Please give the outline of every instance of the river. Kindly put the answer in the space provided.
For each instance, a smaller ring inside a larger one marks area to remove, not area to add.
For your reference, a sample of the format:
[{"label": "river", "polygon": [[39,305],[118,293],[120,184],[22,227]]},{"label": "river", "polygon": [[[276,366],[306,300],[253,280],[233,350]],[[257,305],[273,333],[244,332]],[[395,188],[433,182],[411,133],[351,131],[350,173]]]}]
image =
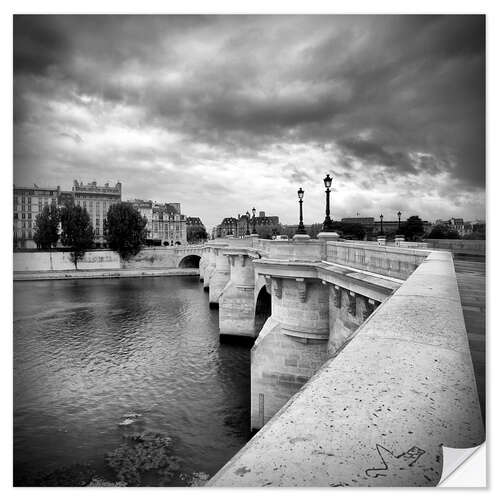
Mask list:
[{"label": "river", "polygon": [[14,282],[14,481],[16,485],[83,484],[105,482],[143,486],[196,484],[196,478],[203,480],[212,475],[249,440],[250,374],[250,349],[248,345],[220,343],[218,331],[218,311],[209,309],[208,298],[197,276]]}]

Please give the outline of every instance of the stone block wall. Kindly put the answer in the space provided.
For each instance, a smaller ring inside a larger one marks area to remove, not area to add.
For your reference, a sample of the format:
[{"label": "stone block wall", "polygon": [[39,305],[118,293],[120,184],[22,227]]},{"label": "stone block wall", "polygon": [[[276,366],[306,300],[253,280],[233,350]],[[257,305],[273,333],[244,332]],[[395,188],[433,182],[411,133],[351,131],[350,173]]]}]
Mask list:
[{"label": "stone block wall", "polygon": [[[70,252],[63,252],[59,251],[49,252],[36,252],[15,252],[13,255],[13,268],[14,272],[35,272],[58,271],[70,271],[76,269],[71,260]],[[118,254],[112,251],[106,250],[98,250],[86,252],[83,259],[78,264],[78,269],[85,270],[114,269],[120,269],[120,259]]]},{"label": "stone block wall", "polygon": [[306,339],[289,336],[277,321],[269,318],[262,330],[256,343],[252,349],[251,370],[251,429],[259,429],[282,408],[285,404],[309,379],[322,365],[327,359],[327,340]]},{"label": "stone block wall", "polygon": [[354,333],[377,307],[378,303],[360,295],[351,292],[334,285],[328,284],[329,292],[329,336],[327,349],[329,357],[335,356],[351,337]]}]

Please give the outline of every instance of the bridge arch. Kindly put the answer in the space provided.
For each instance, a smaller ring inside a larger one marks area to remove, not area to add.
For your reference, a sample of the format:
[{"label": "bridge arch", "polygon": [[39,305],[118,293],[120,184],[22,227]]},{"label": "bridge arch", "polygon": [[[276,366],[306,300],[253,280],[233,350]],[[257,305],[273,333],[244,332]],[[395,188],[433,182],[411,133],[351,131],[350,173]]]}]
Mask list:
[{"label": "bridge arch", "polygon": [[271,315],[272,311],[272,303],[271,296],[268,292],[265,285],[261,287],[258,293],[255,308],[255,331],[257,335],[260,332],[264,324]]},{"label": "bridge arch", "polygon": [[191,254],[184,256],[180,261],[178,265],[179,268],[199,268],[200,261],[201,257],[198,255],[194,254]]}]

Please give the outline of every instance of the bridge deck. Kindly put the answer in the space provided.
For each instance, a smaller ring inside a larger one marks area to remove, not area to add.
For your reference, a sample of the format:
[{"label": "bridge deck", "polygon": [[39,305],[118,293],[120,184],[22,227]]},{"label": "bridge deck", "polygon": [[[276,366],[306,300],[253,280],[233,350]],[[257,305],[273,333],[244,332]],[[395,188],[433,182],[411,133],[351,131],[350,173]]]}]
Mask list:
[{"label": "bridge deck", "polygon": [[486,285],[485,262],[473,259],[464,259],[458,256],[455,260],[455,269],[459,290],[472,358],[483,420],[485,420],[485,350],[486,339],[485,334]]}]

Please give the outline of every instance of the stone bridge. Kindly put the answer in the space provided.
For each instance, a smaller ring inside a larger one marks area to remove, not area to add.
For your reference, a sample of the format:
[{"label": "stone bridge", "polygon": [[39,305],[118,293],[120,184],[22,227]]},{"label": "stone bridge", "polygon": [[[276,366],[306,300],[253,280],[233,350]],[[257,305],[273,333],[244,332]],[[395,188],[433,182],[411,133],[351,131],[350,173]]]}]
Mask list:
[{"label": "stone bridge", "polygon": [[476,446],[484,441],[484,434],[475,381],[451,253],[442,251],[339,241],[326,235],[318,240],[272,241],[255,238],[215,240],[200,248],[200,276],[212,307],[219,307],[220,334],[256,338],[251,355],[251,428],[260,432],[208,483],[213,486],[436,485],[439,481],[443,464],[442,445],[456,448]]}]

